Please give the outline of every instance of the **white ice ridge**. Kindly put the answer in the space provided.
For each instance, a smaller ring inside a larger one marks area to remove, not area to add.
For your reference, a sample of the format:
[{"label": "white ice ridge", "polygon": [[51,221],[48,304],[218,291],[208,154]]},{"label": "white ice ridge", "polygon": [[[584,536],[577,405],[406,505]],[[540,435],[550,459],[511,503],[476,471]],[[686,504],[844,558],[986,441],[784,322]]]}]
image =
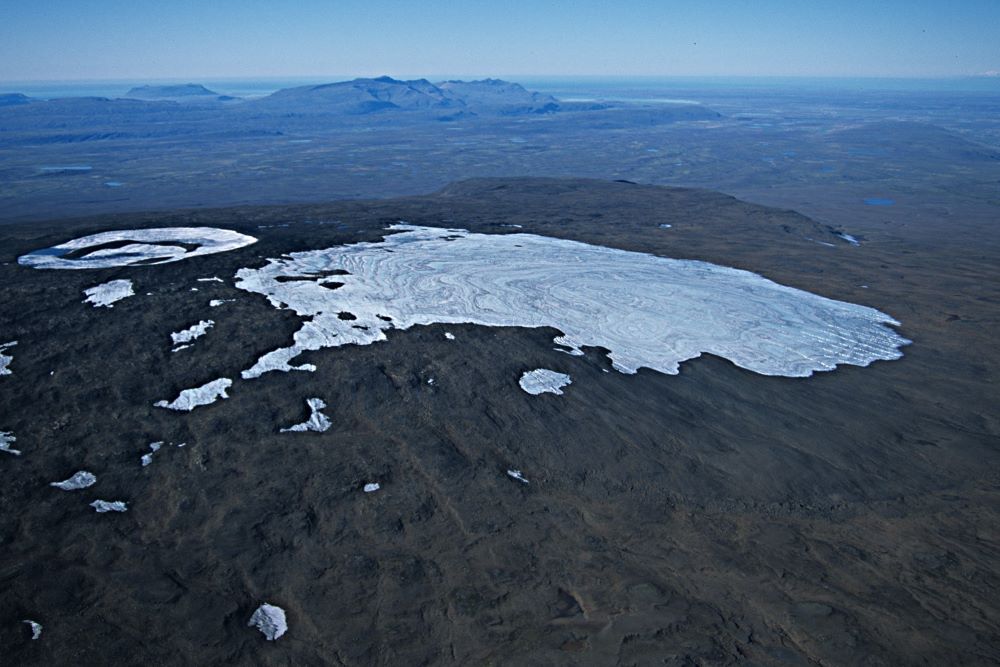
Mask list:
[{"label": "white ice ridge", "polygon": [[14,358],[12,356],[3,354],[8,349],[17,345],[17,340],[2,344],[0,344],[0,376],[13,374],[12,373],[8,366]]},{"label": "white ice ridge", "polygon": [[202,278],[198,278],[196,282],[214,282],[225,283],[225,281],[217,276]]},{"label": "white ice ridge", "polygon": [[[294,335],[293,344],[267,353],[242,375],[251,379],[271,370],[315,370],[309,363],[294,367],[291,362],[304,351],[349,344],[368,344],[386,339],[386,328],[406,329],[414,325],[471,323],[492,326],[553,327],[565,333],[554,341],[571,351],[588,345],[605,347],[617,371],[630,374],[643,367],[675,375],[681,362],[708,353],[724,357],[740,367],[767,375],[803,377],[844,364],[865,366],[874,361],[901,358],[900,347],[910,343],[887,325],[899,325],[892,317],[869,307],[838,301],[776,283],[754,273],[699,261],[674,259],[522,233],[491,235],[399,224],[386,240],[294,253],[257,269],[243,268],[237,274],[236,287],[266,296],[275,307],[290,309],[308,319]],[[323,285],[338,282],[336,290]]]},{"label": "white ice ridge", "polygon": [[562,387],[571,384],[571,379],[569,375],[557,372],[547,369],[537,369],[523,373],[519,381],[520,387],[526,392],[533,395],[538,395],[544,393],[551,393],[559,395],[563,394]]},{"label": "white ice ridge", "polygon": [[12,432],[0,431],[0,452],[3,452],[18,456],[22,454],[21,450],[14,449],[10,446],[16,439]]},{"label": "white ice ridge", "polygon": [[171,402],[164,400],[159,401],[153,405],[158,407],[181,411],[190,411],[197,407],[210,404],[221,398],[228,398],[226,391],[232,384],[232,380],[225,378],[220,378],[196,388],[182,390],[177,398]]},{"label": "white ice ridge", "polygon": [[328,406],[321,398],[310,398],[306,401],[311,413],[307,421],[292,426],[287,428],[281,428],[279,432],[303,432],[308,431],[323,432],[329,429],[331,424],[330,420],[320,411]]},{"label": "white ice ridge", "polygon": [[84,290],[84,294],[88,296],[83,303],[90,303],[95,307],[113,307],[113,303],[134,295],[132,280],[127,279],[119,279],[110,281]]},{"label": "white ice ridge", "polygon": [[287,630],[287,625],[285,613],[283,609],[265,602],[255,610],[248,623],[248,626],[256,626],[268,641],[273,641],[282,636]]},{"label": "white ice ridge", "polygon": [[170,334],[173,344],[176,346],[188,343],[206,334],[209,329],[215,325],[214,320],[203,320],[183,330],[176,332]]},{"label": "white ice ridge", "polygon": [[69,478],[63,481],[50,483],[50,485],[65,491],[69,491],[78,490],[90,487],[96,483],[97,479],[95,475],[87,471],[78,471]]},{"label": "white ice ridge", "polygon": [[236,299],[214,299],[209,301],[209,307],[218,307],[226,303],[236,301]]},{"label": "white ice ridge", "polygon": [[118,512],[127,512],[127,503],[123,501],[114,501],[96,500],[89,504],[97,513]]},{"label": "white ice ridge", "polygon": [[230,230],[207,227],[176,227],[110,231],[79,238],[48,248],[37,250],[19,257],[18,264],[43,269],[85,269],[108,268],[138,264],[163,264],[191,257],[233,250],[257,242],[256,238]]}]

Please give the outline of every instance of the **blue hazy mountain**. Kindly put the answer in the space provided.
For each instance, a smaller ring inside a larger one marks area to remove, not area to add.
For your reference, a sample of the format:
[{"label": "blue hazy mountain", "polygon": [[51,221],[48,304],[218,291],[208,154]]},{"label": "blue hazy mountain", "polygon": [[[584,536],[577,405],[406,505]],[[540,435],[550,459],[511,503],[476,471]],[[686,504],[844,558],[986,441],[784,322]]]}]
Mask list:
[{"label": "blue hazy mountain", "polygon": [[[637,113],[640,125],[680,120],[707,120],[721,117],[718,113],[698,104],[658,105],[655,109],[641,105],[618,102],[564,103],[550,95],[529,90],[517,83],[496,79],[469,81],[455,80],[433,83],[426,79],[402,80],[384,76],[375,78],[360,78],[348,81],[283,89],[263,98],[249,101],[241,108],[251,113],[316,114],[336,115],[344,117],[377,115],[390,118],[399,112],[409,112],[407,117],[454,121],[474,116],[492,117],[558,114],[569,112],[627,111]],[[630,116],[620,114],[603,120],[614,124],[629,121]],[[594,117],[588,122],[603,122]]]},{"label": "blue hazy mountain", "polygon": [[422,111],[465,108],[464,102],[448,95],[440,88],[425,79],[404,81],[385,76],[376,78],[360,78],[348,81],[283,89],[263,98],[247,103],[255,110],[276,110],[312,113],[339,113],[347,115],[358,115],[390,110]]},{"label": "blue hazy mountain", "polygon": [[125,97],[153,100],[198,97],[219,97],[219,94],[198,84],[189,83],[176,85],[147,85],[130,88]]},{"label": "blue hazy mountain", "polygon": [[527,90],[519,84],[495,79],[476,81],[448,81],[435,84],[425,79],[400,80],[385,76],[374,78],[360,78],[349,81],[284,89],[249,104],[253,109],[267,109],[314,113],[339,113],[355,115],[392,111],[448,112],[449,117],[456,117],[455,112],[470,114],[499,114],[508,115],[556,112],[560,109],[558,101],[551,96]]},{"label": "blue hazy mountain", "polygon": [[11,94],[0,94],[0,107],[15,106],[23,105],[31,103],[32,99],[25,95],[18,93],[13,93]]},{"label": "blue hazy mountain", "polygon": [[553,96],[527,90],[519,84],[497,79],[485,79],[476,81],[447,81],[437,84],[439,89],[463,102],[469,107],[479,110],[487,110],[507,115],[515,115],[529,113],[549,113],[561,110],[559,103]]}]

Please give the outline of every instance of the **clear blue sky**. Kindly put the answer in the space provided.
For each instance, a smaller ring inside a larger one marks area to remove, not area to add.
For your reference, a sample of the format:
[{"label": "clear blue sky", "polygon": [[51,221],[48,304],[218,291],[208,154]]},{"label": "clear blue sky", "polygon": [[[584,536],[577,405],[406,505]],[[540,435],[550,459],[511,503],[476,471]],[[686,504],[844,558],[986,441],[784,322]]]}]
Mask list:
[{"label": "clear blue sky", "polygon": [[4,0],[0,16],[0,80],[143,79],[393,74],[519,75],[874,76],[928,77],[977,74],[1000,69],[1000,0],[697,0],[669,1],[432,0],[412,1],[301,0],[284,3],[253,0]]}]

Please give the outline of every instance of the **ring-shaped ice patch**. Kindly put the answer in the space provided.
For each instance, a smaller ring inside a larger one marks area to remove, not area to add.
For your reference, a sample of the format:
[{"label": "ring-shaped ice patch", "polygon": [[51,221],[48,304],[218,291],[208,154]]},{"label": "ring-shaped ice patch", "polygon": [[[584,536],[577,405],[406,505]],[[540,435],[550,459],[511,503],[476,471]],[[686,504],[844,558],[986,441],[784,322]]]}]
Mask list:
[{"label": "ring-shaped ice patch", "polygon": [[256,238],[231,230],[207,227],[177,227],[145,229],[108,231],[79,238],[47,248],[37,250],[18,258],[19,265],[42,269],[97,269],[136,265],[152,265],[169,263],[196,256],[211,254],[237,249],[257,242]]}]

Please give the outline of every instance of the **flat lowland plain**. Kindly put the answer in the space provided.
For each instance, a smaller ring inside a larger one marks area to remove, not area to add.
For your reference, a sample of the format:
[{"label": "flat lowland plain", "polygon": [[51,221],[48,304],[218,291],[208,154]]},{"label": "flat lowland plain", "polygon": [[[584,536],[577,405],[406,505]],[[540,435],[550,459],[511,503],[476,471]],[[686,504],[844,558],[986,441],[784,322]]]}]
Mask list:
[{"label": "flat lowland plain", "polygon": [[[828,223],[707,191],[589,180],[489,179],[459,182],[427,197],[124,215],[0,226],[0,342],[17,339],[10,375],[0,378],[0,429],[15,432],[22,457],[5,456],[0,527],[0,644],[11,664],[855,664],[992,664],[1000,660],[1000,525],[997,311],[1000,235],[983,214],[951,217],[947,233],[930,224],[903,224],[895,206],[855,219],[849,231],[862,245],[848,245]],[[781,283],[888,312],[911,341],[902,359],[796,379],[760,376],[708,355],[683,363],[679,375],[615,373],[600,349],[575,358],[552,349],[555,330],[436,325],[389,332],[389,341],[304,354],[315,373],[272,373],[248,382],[237,375],[265,352],[287,344],[300,319],[232,286],[234,271],[284,253],[381,238],[386,225],[399,221],[491,233],[526,232],[752,270]],[[205,224],[253,234],[260,242],[234,251],[163,265],[88,271],[38,271],[16,265],[23,253],[98,230]],[[152,403],[219,377],[234,377],[230,398],[185,414],[154,408]],[[573,377],[563,396],[530,396],[517,386],[522,372],[543,366]],[[82,303],[82,289],[119,277],[133,279],[136,295],[102,310]],[[270,643],[246,622],[263,601],[285,608],[290,630]],[[278,433],[308,416],[307,397],[322,397],[333,425],[325,433]],[[170,333],[211,317],[216,326],[190,349],[171,354]],[[67,493],[46,486],[85,468],[99,477],[90,489]],[[125,514],[97,514],[87,504],[95,499],[128,501]],[[147,468],[139,462],[152,441],[167,441]],[[32,641],[22,618],[43,623],[42,639]],[[530,485],[508,478],[507,469],[520,469]],[[209,299],[237,299],[210,309]]]}]

